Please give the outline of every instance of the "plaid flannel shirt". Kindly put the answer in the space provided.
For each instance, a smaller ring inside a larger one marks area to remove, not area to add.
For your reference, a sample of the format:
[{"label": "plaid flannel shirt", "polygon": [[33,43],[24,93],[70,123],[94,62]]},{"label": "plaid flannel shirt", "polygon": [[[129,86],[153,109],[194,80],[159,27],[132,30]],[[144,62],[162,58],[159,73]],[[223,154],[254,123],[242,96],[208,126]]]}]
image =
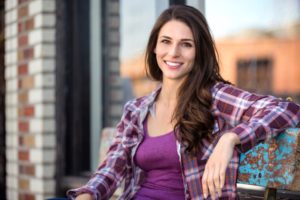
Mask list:
[{"label": "plaid flannel shirt", "polygon": [[[236,133],[240,137],[241,144],[237,146],[234,151],[233,156],[227,168],[225,184],[222,190],[222,196],[218,199],[237,199],[236,189],[237,171],[239,164],[239,152],[245,152],[261,141],[266,140],[277,135],[281,131],[288,127],[294,127],[300,122],[300,108],[297,104],[270,96],[258,95],[241,90],[231,85],[221,83],[217,83],[211,89],[213,101],[212,112],[215,119],[213,134],[217,136],[211,143],[205,139],[198,155],[194,157],[188,156],[184,151],[184,146],[177,142],[177,148],[182,168],[182,173],[186,194],[186,199],[204,199],[202,189],[201,182],[202,176],[206,162],[211,154],[221,135],[228,131]],[[76,189],[69,190],[67,193],[69,197],[73,199],[78,195],[86,192],[91,194],[96,199],[109,199],[120,184],[123,179],[125,183],[124,192],[118,199],[131,199],[139,189],[143,181],[144,173],[135,163],[133,159],[138,146],[142,140],[143,136],[143,127],[142,123],[151,108],[160,89],[159,88],[147,96],[130,101],[125,105],[123,115],[120,122],[117,127],[117,133],[112,144],[109,149],[106,160],[102,163],[86,185]]]}]

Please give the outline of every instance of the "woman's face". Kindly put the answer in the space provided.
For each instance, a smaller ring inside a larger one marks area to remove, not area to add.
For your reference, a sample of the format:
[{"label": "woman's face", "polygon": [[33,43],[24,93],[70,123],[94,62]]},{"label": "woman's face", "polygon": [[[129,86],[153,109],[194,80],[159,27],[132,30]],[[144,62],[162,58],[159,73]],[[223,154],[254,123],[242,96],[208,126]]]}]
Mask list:
[{"label": "woman's face", "polygon": [[155,50],[157,62],[163,74],[163,81],[171,80],[180,81],[184,79],[189,73],[191,71],[194,64],[195,56],[195,42],[190,28],[184,23],[176,20],[172,20],[163,25],[159,33],[157,41]]}]

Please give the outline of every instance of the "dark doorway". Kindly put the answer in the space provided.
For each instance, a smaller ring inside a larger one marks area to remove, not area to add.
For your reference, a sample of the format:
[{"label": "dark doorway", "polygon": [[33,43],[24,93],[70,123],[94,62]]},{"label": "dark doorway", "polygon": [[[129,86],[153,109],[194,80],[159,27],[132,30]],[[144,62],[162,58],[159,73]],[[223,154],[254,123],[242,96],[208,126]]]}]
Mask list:
[{"label": "dark doorway", "polygon": [[57,19],[56,28],[56,115],[57,147],[57,163],[56,171],[57,193],[61,192],[64,182],[66,176],[81,176],[90,170],[90,116],[90,65],[89,61],[90,57],[90,52],[89,42],[90,38],[89,17],[89,1],[73,0],[56,0],[56,17]]}]

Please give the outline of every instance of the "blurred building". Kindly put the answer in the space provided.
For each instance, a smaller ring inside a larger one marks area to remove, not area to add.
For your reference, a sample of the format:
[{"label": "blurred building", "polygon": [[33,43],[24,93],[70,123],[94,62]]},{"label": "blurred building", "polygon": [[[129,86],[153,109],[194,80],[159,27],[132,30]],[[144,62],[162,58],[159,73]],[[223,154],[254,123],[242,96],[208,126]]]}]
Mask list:
[{"label": "blurred building", "polygon": [[217,40],[216,44],[220,56],[221,72],[224,77],[240,87],[250,91],[267,94],[272,94],[283,97],[290,96],[299,102],[300,98],[300,81],[299,77],[300,73],[300,59],[299,55],[300,47],[300,23],[296,23],[287,27],[272,31],[252,30],[244,31],[234,36]]}]

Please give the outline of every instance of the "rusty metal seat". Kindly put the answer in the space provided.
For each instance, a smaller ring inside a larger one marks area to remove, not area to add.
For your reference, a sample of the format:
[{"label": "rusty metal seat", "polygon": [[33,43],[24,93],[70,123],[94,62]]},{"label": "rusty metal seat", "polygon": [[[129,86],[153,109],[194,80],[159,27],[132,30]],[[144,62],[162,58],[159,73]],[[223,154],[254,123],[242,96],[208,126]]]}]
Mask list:
[{"label": "rusty metal seat", "polygon": [[276,191],[279,190],[300,191],[300,128],[290,128],[288,129],[269,141],[257,145],[257,146],[240,156],[240,163],[238,177],[238,183],[265,187],[264,199],[276,199]]}]

